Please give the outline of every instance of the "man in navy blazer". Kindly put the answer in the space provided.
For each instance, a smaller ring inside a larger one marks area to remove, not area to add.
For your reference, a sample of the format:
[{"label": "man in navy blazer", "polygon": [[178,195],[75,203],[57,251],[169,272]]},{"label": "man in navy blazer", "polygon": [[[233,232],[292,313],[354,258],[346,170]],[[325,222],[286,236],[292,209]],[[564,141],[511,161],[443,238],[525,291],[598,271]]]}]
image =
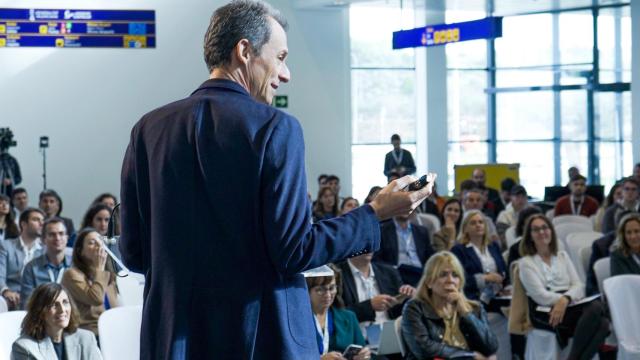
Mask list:
[{"label": "man in navy blazer", "polygon": [[287,55],[286,22],[279,13],[264,3],[252,0],[233,1],[216,10],[205,37],[205,60],[212,75],[190,97],[167,105],[148,113],[134,126],[123,164],[121,189],[122,207],[122,231],[119,246],[125,262],[132,270],[144,273],[146,278],[141,336],[141,359],[310,359],[319,357],[310,302],[302,271],[377,249],[379,245],[379,220],[411,212],[432,191],[430,186],[415,192],[398,191],[412,181],[408,176],[392,183],[382,190],[375,201],[340,217],[311,224],[311,209],[307,195],[302,128],[295,118],[269,106],[279,85],[291,78],[285,60]]}]

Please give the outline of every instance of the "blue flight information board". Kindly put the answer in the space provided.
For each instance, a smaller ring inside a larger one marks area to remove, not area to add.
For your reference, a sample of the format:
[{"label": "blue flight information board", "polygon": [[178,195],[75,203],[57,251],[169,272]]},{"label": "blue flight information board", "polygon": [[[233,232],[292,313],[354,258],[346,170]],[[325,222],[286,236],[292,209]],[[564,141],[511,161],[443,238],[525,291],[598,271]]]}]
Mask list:
[{"label": "blue flight information board", "polygon": [[481,39],[492,39],[502,36],[502,17],[491,17],[483,19],[472,21],[449,24],[442,24],[429,26],[407,30],[398,31],[393,33],[393,49],[398,49],[420,47],[426,47],[444,45],[450,43]]},{"label": "blue flight information board", "polygon": [[156,38],[155,10],[84,10],[62,9],[16,9],[0,8],[0,48],[21,47],[48,47],[69,48],[92,47],[139,48],[156,48]]}]

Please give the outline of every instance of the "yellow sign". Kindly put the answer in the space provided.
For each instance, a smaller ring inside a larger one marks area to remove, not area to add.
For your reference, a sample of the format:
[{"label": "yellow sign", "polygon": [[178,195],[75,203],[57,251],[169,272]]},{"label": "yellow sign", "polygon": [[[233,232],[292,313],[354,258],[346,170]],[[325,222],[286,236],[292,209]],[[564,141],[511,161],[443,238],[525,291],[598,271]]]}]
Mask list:
[{"label": "yellow sign", "polygon": [[504,178],[510,177],[515,180],[516,184],[520,182],[519,171],[520,164],[516,163],[517,164],[483,164],[461,165],[454,165],[456,191],[459,191],[461,182],[472,178],[473,169],[479,168],[485,170],[486,180],[486,186],[500,190],[501,182]]},{"label": "yellow sign", "polygon": [[40,25],[39,28],[39,33],[42,34],[47,34],[48,32],[48,26],[46,25]]},{"label": "yellow sign", "polygon": [[2,24],[0,24],[0,34],[2,34],[6,33],[6,25]]},{"label": "yellow sign", "polygon": [[58,47],[64,47],[65,43],[65,42],[64,38],[57,38],[55,42],[55,46]]},{"label": "yellow sign", "polygon": [[5,47],[6,45],[6,39],[4,38],[0,38],[0,47]]},{"label": "yellow sign", "polygon": [[127,35],[123,36],[123,46],[126,48],[146,48],[147,43],[146,42],[147,39],[146,36],[140,36]]},{"label": "yellow sign", "polygon": [[434,43],[437,44],[442,44],[454,42],[458,42],[460,39],[460,31],[457,27],[452,29],[443,30],[439,31],[435,31],[433,35]]}]

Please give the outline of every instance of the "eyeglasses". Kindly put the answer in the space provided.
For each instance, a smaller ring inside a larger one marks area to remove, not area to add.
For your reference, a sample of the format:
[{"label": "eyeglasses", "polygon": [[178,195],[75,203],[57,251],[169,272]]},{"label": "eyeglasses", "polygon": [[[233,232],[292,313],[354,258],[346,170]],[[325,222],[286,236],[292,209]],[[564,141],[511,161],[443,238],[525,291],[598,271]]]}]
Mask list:
[{"label": "eyeglasses", "polygon": [[639,189],[636,187],[623,187],[623,189],[624,191],[633,192],[637,191]]},{"label": "eyeglasses", "polygon": [[545,232],[551,229],[550,228],[550,227],[546,225],[544,225],[540,227],[532,227],[531,230],[532,233],[536,233]]},{"label": "eyeglasses", "polygon": [[321,295],[322,296],[328,293],[334,294],[333,293],[337,292],[337,286],[335,285],[330,285],[328,286],[317,286],[312,289],[317,295]]}]

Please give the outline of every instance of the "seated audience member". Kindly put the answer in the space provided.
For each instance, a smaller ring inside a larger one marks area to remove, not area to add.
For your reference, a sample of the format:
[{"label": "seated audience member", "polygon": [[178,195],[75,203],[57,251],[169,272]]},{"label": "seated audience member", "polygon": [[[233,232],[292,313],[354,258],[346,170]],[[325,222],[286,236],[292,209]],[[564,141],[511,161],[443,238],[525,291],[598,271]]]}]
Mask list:
[{"label": "seated audience member", "polygon": [[[604,309],[599,299],[578,305],[570,306],[569,305],[584,298],[584,286],[578,276],[574,266],[566,252],[558,250],[558,241],[551,221],[543,215],[532,215],[526,224],[519,250],[524,257],[519,261],[519,276],[528,299],[530,320],[534,328],[547,330],[555,333],[562,348],[566,346],[569,338],[573,336],[573,342],[568,359],[592,359],[608,334],[610,324],[604,314]],[[538,307],[548,307],[551,311],[541,311]]]},{"label": "seated audience member", "polygon": [[522,256],[519,249],[522,236],[524,229],[525,224],[529,217],[535,214],[543,214],[542,210],[536,206],[529,206],[519,212],[517,224],[516,222],[515,235],[517,240],[514,244],[509,247],[508,260],[508,269],[512,269],[511,268],[512,263],[520,259]]},{"label": "seated audience member", "polygon": [[506,282],[507,270],[498,244],[489,240],[487,224],[483,215],[479,210],[471,210],[464,215],[457,244],[451,250],[457,257],[464,268],[466,281],[464,289],[465,297],[475,300],[480,300],[494,310],[499,311],[499,305],[492,300],[499,294]]},{"label": "seated audience member", "polygon": [[328,176],[327,174],[320,174],[317,179],[318,187],[320,188],[328,185],[326,183]]},{"label": "seated audience member", "polygon": [[14,214],[11,210],[10,203],[10,199],[7,195],[0,194],[0,243],[6,239],[10,239],[15,238],[19,236],[19,231],[14,216]]},{"label": "seated audience member", "polygon": [[374,255],[374,261],[384,262],[389,265],[397,267],[405,284],[415,286],[420,278],[423,266],[429,257],[434,253],[427,228],[418,225],[414,225],[409,222],[409,218],[405,216],[396,216],[392,220],[381,223],[380,228],[381,239],[380,248]]},{"label": "seated audience member", "polygon": [[480,190],[481,193],[483,197],[482,204],[483,202],[483,208],[481,209],[483,213],[489,217],[495,223],[498,214],[496,208],[496,207],[492,202],[488,200],[488,196],[489,196],[487,187],[483,185],[477,185],[477,189]]},{"label": "seated audience member", "polygon": [[352,359],[356,360],[365,360],[371,357],[370,349],[365,346],[365,340],[360,330],[357,318],[352,311],[343,309],[342,301],[338,293],[340,288],[340,271],[334,268],[334,275],[330,276],[310,277],[305,278],[308,289],[317,332],[316,337],[321,360],[343,360],[342,353],[348,346],[353,344],[363,346],[359,353]]},{"label": "seated audience member", "polygon": [[618,228],[616,241],[614,246],[614,250],[611,254],[610,259],[611,276],[629,274],[640,275],[640,214],[636,213],[632,213],[623,217]]},{"label": "seated audience member", "polygon": [[107,261],[107,254],[103,247],[99,234],[94,228],[86,228],[79,232],[73,249],[72,262],[72,267],[63,274],[62,284],[68,291],[78,309],[79,315],[79,326],[98,335],[98,318],[105,311],[118,305],[118,297],[114,273],[111,268],[111,263]]},{"label": "seated audience member", "polygon": [[[108,225],[111,219],[111,213],[112,209],[107,205],[103,203],[94,203],[84,215],[81,228],[86,228],[90,227],[95,229],[102,236],[107,235],[108,229]],[[121,257],[119,249],[115,242],[109,242],[107,245],[110,251],[114,253],[119,258]],[[115,229],[115,235],[120,232]],[[74,236],[73,242],[75,242],[75,238]],[[116,227],[118,225],[116,221]]]},{"label": "seated audience member", "polygon": [[[462,200],[463,208],[463,214],[471,210],[478,210],[482,212],[484,207],[484,196],[481,190],[476,187],[464,191]],[[487,225],[489,229],[489,235],[492,241],[499,241],[499,237],[494,223],[490,216],[489,216],[483,212]]]},{"label": "seated audience member", "polygon": [[13,343],[11,359],[16,360],[38,359],[55,360],[102,360],[95,337],[91,332],[78,328],[77,312],[66,291],[57,283],[47,283],[36,288],[27,306],[27,313],[22,323],[21,337]]},{"label": "seated audience member", "polygon": [[450,198],[444,205],[441,218],[440,216],[441,227],[440,230],[435,233],[432,240],[432,246],[435,251],[450,250],[455,245],[462,220],[462,205],[457,198]]},{"label": "seated audience member", "polygon": [[605,212],[602,223],[602,232],[607,233],[616,230],[615,222],[616,214],[625,210],[636,212],[640,212],[640,185],[636,179],[632,177],[623,179],[621,182],[622,192],[622,197],[621,201],[610,206]]},{"label": "seated audience member", "polygon": [[364,203],[367,204],[371,203],[375,197],[379,192],[382,188],[379,186],[373,186],[370,190],[366,198],[365,199]]},{"label": "seated audience member", "polygon": [[11,310],[20,309],[21,307],[20,290],[22,273],[25,265],[42,254],[44,249],[40,242],[40,238],[44,216],[41,210],[32,208],[28,208],[21,214],[20,221],[21,232],[19,237],[15,239],[8,239],[0,244],[0,293],[5,300]]},{"label": "seated audience member", "polygon": [[372,324],[381,324],[386,321],[394,319],[401,315],[403,298],[412,297],[416,289],[409,285],[403,285],[399,272],[394,268],[386,264],[370,262],[373,254],[369,253],[354,257],[337,265],[341,271],[342,279],[342,298],[346,307],[355,313],[360,323],[364,334],[366,334],[366,327]]},{"label": "seated audience member", "polygon": [[[334,193],[337,199],[341,200],[340,195],[340,189],[341,191],[340,181],[339,177],[335,175],[329,175],[326,180],[326,186],[328,186]],[[337,205],[338,201],[336,201]]]},{"label": "seated audience member", "polygon": [[345,214],[354,209],[360,206],[358,200],[352,197],[346,197],[342,202],[340,208],[340,215],[341,215]]},{"label": "seated audience member", "polygon": [[528,206],[528,201],[526,189],[520,185],[514,185],[511,190],[511,201],[503,211],[499,215],[496,222],[496,227],[499,234],[504,235],[504,233],[508,228],[517,224],[518,215],[521,210]]},{"label": "seated audience member", "polygon": [[63,217],[59,214],[62,212],[63,206],[62,200],[56,191],[51,189],[47,189],[42,191],[39,196],[39,207],[45,214],[45,220],[54,217],[58,217],[62,219],[65,223],[68,233],[70,236],[75,233],[75,229],[72,220],[68,218]]},{"label": "seated audience member", "polygon": [[23,307],[26,307],[28,299],[35,288],[40,285],[51,282],[60,284],[64,273],[71,265],[71,255],[64,255],[68,238],[64,222],[60,219],[55,217],[46,221],[43,227],[42,233],[43,243],[45,246],[45,253],[29,262],[24,269],[21,280],[21,285],[20,296],[22,300]]},{"label": "seated audience member", "polygon": [[485,311],[479,303],[467,299],[462,290],[465,284],[465,276],[461,264],[451,252],[441,251],[432,256],[427,263],[415,295],[404,307],[401,328],[403,341],[406,345],[407,353],[405,359],[416,360],[439,358],[474,359],[494,359],[498,346],[497,338],[490,329]]},{"label": "seated audience member", "polygon": [[511,178],[510,177],[503,179],[501,182],[500,199],[504,207],[506,208],[507,204],[511,201],[511,190],[517,183]]},{"label": "seated audience member", "polygon": [[490,207],[495,215],[496,217],[504,208],[504,207],[500,198],[500,195],[498,191],[490,187],[486,186],[486,173],[482,168],[477,168],[473,170],[472,177],[473,181],[481,188],[485,188],[487,193],[486,197],[486,201],[485,205],[490,203]]},{"label": "seated audience member", "polygon": [[588,217],[592,216],[597,212],[599,205],[596,199],[586,194],[586,178],[581,175],[577,175],[572,177],[569,184],[570,194],[560,197],[556,202],[554,210],[554,216],[567,215],[578,215]]},{"label": "seated audience member", "polygon": [[608,194],[599,208],[595,215],[594,222],[594,231],[602,232],[603,221],[606,210],[612,205],[616,203],[620,203],[622,200],[622,192],[623,190],[620,183],[616,182],[611,188]]},{"label": "seated audience member", "polygon": [[21,214],[24,211],[29,207],[28,202],[28,195],[27,190],[21,187],[13,190],[11,197],[11,203],[13,207],[14,217],[17,225],[19,226],[18,222]]},{"label": "seated audience member", "polygon": [[332,189],[329,186],[319,189],[317,200],[314,206],[313,211],[313,218],[314,222],[332,218],[338,216],[338,199],[336,195]]},{"label": "seated audience member", "polygon": [[107,205],[110,209],[114,209],[116,205],[118,202],[116,196],[112,194],[108,193],[103,193],[96,197],[92,203],[92,204],[96,204],[101,203]]},{"label": "seated audience member", "polygon": [[[617,231],[612,231],[605,234],[600,238],[596,239],[591,245],[591,252],[586,278],[586,295],[589,296],[597,294],[600,292],[597,279],[593,267],[597,260],[609,257],[613,249],[617,234]],[[618,227],[622,218],[629,214],[638,214],[629,210],[624,210],[616,213],[615,225]]]}]

